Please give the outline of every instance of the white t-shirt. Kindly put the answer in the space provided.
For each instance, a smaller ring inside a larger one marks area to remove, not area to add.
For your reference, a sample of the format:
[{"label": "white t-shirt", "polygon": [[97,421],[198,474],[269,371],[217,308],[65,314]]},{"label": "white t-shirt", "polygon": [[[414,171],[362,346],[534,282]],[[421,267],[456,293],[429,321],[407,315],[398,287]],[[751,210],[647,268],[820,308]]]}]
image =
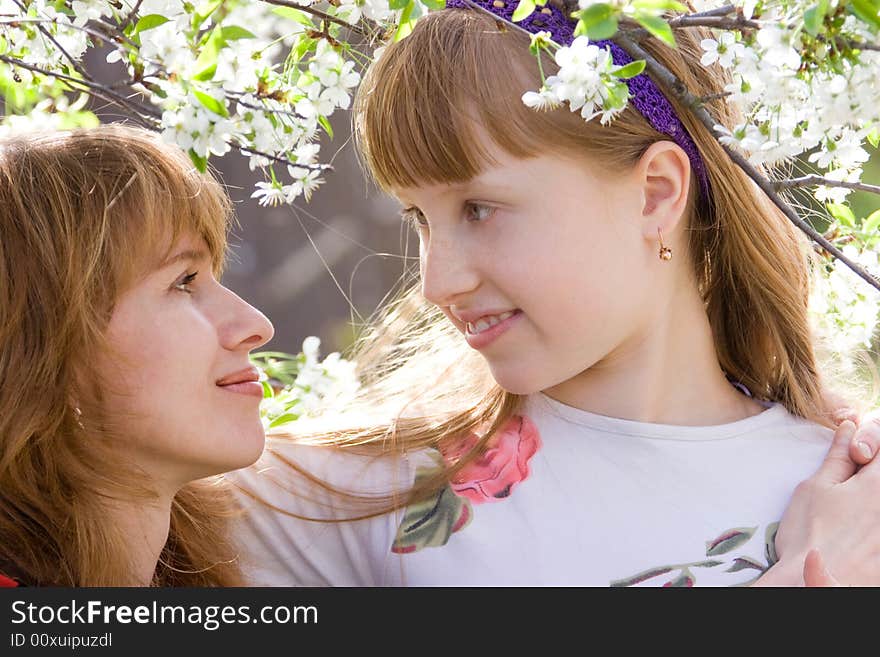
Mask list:
[{"label": "white t-shirt", "polygon": [[[796,485],[816,472],[830,445],[832,431],[792,415],[777,403],[755,416],[723,425],[695,427],[643,423],[602,416],[565,405],[539,393],[528,397],[522,413],[503,431],[491,450],[436,498],[413,507],[365,520],[337,523],[320,523],[292,518],[242,495],[248,513],[236,527],[246,571],[254,585],[433,586],[529,585],[580,586],[635,585],[646,586],[740,585],[754,580],[775,561],[774,531]],[[322,447],[290,445],[281,452],[314,474],[348,490],[379,493],[406,489],[421,470],[435,463],[430,452],[421,453],[406,461],[348,455]],[[268,452],[258,464],[232,475],[239,484],[281,508],[312,517],[352,517],[339,498],[304,483]],[[296,483],[297,494],[291,495],[278,485]]]}]

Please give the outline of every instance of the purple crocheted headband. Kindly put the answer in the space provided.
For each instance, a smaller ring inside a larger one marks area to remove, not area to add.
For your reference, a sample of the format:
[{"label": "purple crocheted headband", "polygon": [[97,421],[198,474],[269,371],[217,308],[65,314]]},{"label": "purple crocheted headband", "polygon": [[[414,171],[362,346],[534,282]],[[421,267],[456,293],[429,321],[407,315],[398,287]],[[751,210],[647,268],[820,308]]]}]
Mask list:
[{"label": "purple crocheted headband", "polygon": [[[706,170],[696,145],[676,114],[672,105],[647,74],[643,73],[625,81],[630,89],[630,101],[658,132],[668,135],[688,155],[692,169],[699,180],[704,199],[709,200],[709,184]],[[574,23],[558,8],[549,3],[544,7],[536,10],[528,17],[517,24],[530,33],[549,32],[553,41],[563,46],[569,46],[574,39]],[[518,4],[517,0],[446,0],[446,7],[468,9],[475,5],[510,22]],[[622,66],[633,61],[629,54],[612,41],[603,40],[594,42],[599,47],[609,47],[614,65]]]}]

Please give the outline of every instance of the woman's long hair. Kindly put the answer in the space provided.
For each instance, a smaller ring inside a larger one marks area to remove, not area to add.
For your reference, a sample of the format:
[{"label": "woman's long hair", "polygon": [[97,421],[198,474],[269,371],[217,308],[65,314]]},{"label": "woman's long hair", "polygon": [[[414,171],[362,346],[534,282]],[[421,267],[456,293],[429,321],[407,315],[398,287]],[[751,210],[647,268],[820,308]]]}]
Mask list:
[{"label": "woman's long hair", "polygon": [[[652,143],[669,138],[655,130],[631,104],[609,125],[585,121],[566,107],[537,113],[521,103],[522,93],[542,86],[527,38],[480,12],[451,8],[420,19],[409,37],[390,45],[364,76],[354,103],[354,132],[364,164],[381,189],[467,181],[492,164],[475,131],[482,127],[502,150],[522,159],[555,151],[562,155],[586,156],[610,171],[631,169]],[[724,372],[749,388],[756,397],[781,403],[791,413],[831,426],[822,398],[808,311],[812,250],[805,238],[726,154],[709,131],[676,101],[671,102],[700,151],[711,185],[711,199],[698,199],[698,185],[692,183],[687,212],[688,253],[711,326],[718,360]],[[495,384],[483,359],[462,340],[456,328],[412,286],[381,312],[363,336],[353,354],[365,383],[359,402],[346,413],[329,412],[312,423],[291,428],[293,440],[390,453],[443,445],[443,441],[473,432],[483,436],[471,454],[431,479],[420,480],[410,499],[430,495],[483,449],[490,436],[520,408],[522,399]],[[698,97],[710,97],[705,106],[717,122],[733,128],[740,116],[722,97],[725,73],[700,65],[700,40],[712,36],[706,29],[676,29],[677,50],[651,38],[641,44]],[[556,67],[547,57],[543,70],[550,76]]]},{"label": "woman's long hair", "polygon": [[[108,505],[154,498],[149,479],[114,446],[126,440],[123,423],[101,404],[102,393],[115,383],[103,380],[96,364],[108,348],[104,333],[118,296],[165,256],[178,238],[189,232],[204,237],[219,275],[225,256],[231,209],[227,194],[212,176],[199,174],[181,149],[164,143],[157,135],[139,129],[117,125],[67,132],[27,134],[0,139],[0,572],[8,569],[28,583],[65,586],[108,586],[134,583],[125,537],[107,514]],[[153,578],[154,586],[240,584],[240,574],[225,532],[231,508],[229,493],[220,480],[204,480],[187,485],[173,499],[169,535]]]}]

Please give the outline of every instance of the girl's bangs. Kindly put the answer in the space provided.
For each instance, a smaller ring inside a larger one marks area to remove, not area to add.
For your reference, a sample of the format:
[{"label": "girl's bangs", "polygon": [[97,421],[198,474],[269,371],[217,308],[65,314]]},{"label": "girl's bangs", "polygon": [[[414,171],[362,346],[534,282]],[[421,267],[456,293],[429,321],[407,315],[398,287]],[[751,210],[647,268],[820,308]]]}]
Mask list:
[{"label": "girl's bangs", "polygon": [[383,191],[429,183],[455,183],[472,179],[493,162],[481,130],[504,151],[521,158],[539,154],[552,131],[549,117],[528,109],[521,101],[523,92],[540,88],[536,63],[528,53],[528,43],[520,35],[501,31],[493,20],[472,12],[455,9],[432,14],[420,20],[416,30],[401,41],[390,45],[367,73],[355,101],[355,132],[363,162]]}]

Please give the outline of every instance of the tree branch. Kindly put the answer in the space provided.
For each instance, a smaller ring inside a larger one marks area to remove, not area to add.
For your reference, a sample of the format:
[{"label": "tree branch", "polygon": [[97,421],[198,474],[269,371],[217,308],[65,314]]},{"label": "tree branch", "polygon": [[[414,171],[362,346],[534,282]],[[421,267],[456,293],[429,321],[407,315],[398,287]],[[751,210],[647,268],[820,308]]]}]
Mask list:
[{"label": "tree branch", "polygon": [[284,158],[243,146],[233,139],[227,142],[242,153],[264,157],[268,159],[283,164],[303,168],[314,171],[334,171],[333,165],[313,165],[299,164],[286,158]]},{"label": "tree branch", "polygon": [[[37,28],[44,36],[49,39],[70,63],[79,74],[86,80],[93,81],[93,79],[88,73],[66,50],[45,28],[42,24],[37,23]],[[18,0],[13,0],[20,9],[26,16],[27,8]]]},{"label": "tree branch", "polygon": [[857,182],[848,182],[835,180],[817,175],[806,175],[806,176],[790,179],[774,181],[774,187],[779,190],[801,187],[821,185],[831,187],[838,187],[852,189],[876,194],[880,194],[880,186]]},{"label": "tree branch", "polygon": [[135,5],[125,18],[118,26],[118,30],[121,32],[133,21],[143,1],[144,0],[137,0]]},{"label": "tree branch", "polygon": [[371,36],[368,31],[357,25],[353,25],[308,5],[303,5],[287,0],[259,0],[268,4],[296,9],[315,16],[323,20],[343,26],[362,36]]},{"label": "tree branch", "polygon": [[[862,267],[845,256],[841,251],[803,219],[777,194],[773,183],[758,172],[740,152],[719,142],[721,146],[731,158],[759,187],[791,222],[826,250],[835,258],[847,265],[850,269],[880,292],[880,281]],[[643,59],[646,63],[646,68],[663,88],[692,112],[697,119],[717,138],[724,135],[715,129],[715,122],[695,96],[688,92],[683,83],[639,45],[620,31],[613,39],[617,43],[635,59]]]},{"label": "tree branch", "polygon": [[[143,122],[147,123],[147,119],[158,120],[161,116],[161,112],[156,108],[144,106],[133,102],[104,85],[98,83],[69,76],[65,74],[47,70],[4,55],[0,55],[0,60],[14,67],[19,67],[37,73],[64,81],[71,85],[81,85],[86,88],[86,92],[109,102],[113,102],[132,113]],[[74,89],[81,91],[83,89]]]}]

